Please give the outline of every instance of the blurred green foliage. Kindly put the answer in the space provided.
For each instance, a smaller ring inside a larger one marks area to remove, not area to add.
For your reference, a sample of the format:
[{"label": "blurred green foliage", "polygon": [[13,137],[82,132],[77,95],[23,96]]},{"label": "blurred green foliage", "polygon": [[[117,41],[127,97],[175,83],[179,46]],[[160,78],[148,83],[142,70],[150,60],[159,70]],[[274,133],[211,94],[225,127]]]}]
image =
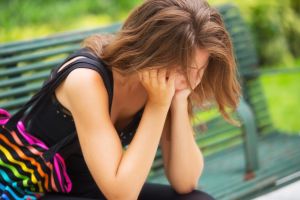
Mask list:
[{"label": "blurred green foliage", "polygon": [[15,40],[30,39],[68,30],[92,28],[93,27],[104,25],[117,21],[123,20],[131,9],[142,0],[86,0],[82,1],[74,0],[14,0],[0,0],[0,26],[1,24],[0,33],[0,42],[15,41]]},{"label": "blurred green foliage", "polygon": [[270,3],[270,1],[261,1],[253,10],[251,17],[252,19],[251,23],[252,27],[257,43],[258,51],[261,58],[262,63],[267,64],[285,63],[288,64],[292,58],[292,56],[295,57],[300,56],[300,48],[299,43],[300,31],[299,26],[295,26],[300,22],[300,18],[287,1],[278,1]]},{"label": "blurred green foliage", "polygon": [[300,22],[299,0],[287,0],[283,1],[279,0],[269,0],[265,1],[257,0],[251,0],[247,1],[239,0],[212,0],[210,1],[214,6],[220,3],[229,2],[236,4],[241,10],[242,14],[249,26],[255,39],[257,49],[261,64],[267,66],[276,64],[293,65],[295,57],[300,57],[300,26],[297,26]]},{"label": "blurred green foliage", "polygon": [[298,0],[291,0],[291,5],[294,10],[297,14],[300,14],[300,1]]}]

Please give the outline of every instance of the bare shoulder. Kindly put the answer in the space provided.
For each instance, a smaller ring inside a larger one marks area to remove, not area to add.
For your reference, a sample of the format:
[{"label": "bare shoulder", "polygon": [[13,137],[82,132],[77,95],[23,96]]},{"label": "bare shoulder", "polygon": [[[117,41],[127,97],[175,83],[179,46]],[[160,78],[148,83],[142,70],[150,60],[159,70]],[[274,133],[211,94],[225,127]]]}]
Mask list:
[{"label": "bare shoulder", "polygon": [[[103,89],[106,89],[104,83],[104,82],[101,76],[96,70],[87,68],[77,68],[70,72],[70,73],[67,77],[64,84],[65,85],[64,88],[69,92],[76,91],[80,92],[77,90],[80,88],[86,88],[86,89],[90,88],[90,90],[88,91],[95,89],[95,88],[99,89],[99,87]],[[106,95],[106,93],[102,95]]]},{"label": "bare shoulder", "polygon": [[[71,112],[75,122],[79,120],[82,124],[85,121],[84,116],[90,120],[93,115],[96,119],[100,117],[105,121],[110,120],[109,111],[109,103],[108,94],[105,86],[104,81],[101,76],[98,72],[92,69],[86,68],[77,68],[69,74],[64,82],[63,91],[65,97],[69,107],[70,112]],[[97,110],[100,112],[93,112]]]}]

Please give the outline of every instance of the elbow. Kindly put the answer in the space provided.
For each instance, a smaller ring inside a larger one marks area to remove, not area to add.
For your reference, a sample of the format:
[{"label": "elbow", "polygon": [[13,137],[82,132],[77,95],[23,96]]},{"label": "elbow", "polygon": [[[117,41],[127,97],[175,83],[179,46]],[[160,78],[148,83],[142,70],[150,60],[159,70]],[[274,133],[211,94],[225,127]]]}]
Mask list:
[{"label": "elbow", "polygon": [[198,185],[198,178],[193,177],[195,178],[191,179],[181,179],[180,181],[174,182],[170,182],[171,186],[176,193],[181,194],[187,194],[197,189]]},{"label": "elbow", "polygon": [[201,169],[197,176],[193,176],[193,178],[187,179],[181,179],[180,181],[174,182],[170,182],[172,187],[177,193],[181,194],[185,194],[189,193],[198,188],[198,184],[200,177],[202,173],[202,171]]},{"label": "elbow", "polygon": [[121,195],[120,198],[117,199],[124,200],[137,200],[138,198],[139,193],[138,193],[134,191],[127,191]]},{"label": "elbow", "polygon": [[110,197],[105,197],[109,200],[137,200],[137,197],[135,195],[131,195],[127,194],[125,195],[121,195]]},{"label": "elbow", "polygon": [[134,190],[132,186],[129,185],[131,184],[118,184],[118,186],[115,185],[117,184],[112,184],[110,188],[106,190],[105,197],[110,200],[137,200],[139,194],[137,190]]},{"label": "elbow", "polygon": [[138,195],[135,191],[129,190],[125,190],[124,188],[118,189],[114,188],[111,192],[106,194],[105,197],[110,200],[137,200],[138,196]]},{"label": "elbow", "polygon": [[108,195],[105,195],[106,198],[110,200],[135,200],[139,197],[137,195],[131,192],[127,191],[126,193],[122,193],[118,192],[112,193]]},{"label": "elbow", "polygon": [[171,187],[175,190],[176,193],[181,194],[186,194],[190,193],[196,189],[197,189],[197,184],[190,184],[192,185],[187,185],[175,186],[175,185]]}]

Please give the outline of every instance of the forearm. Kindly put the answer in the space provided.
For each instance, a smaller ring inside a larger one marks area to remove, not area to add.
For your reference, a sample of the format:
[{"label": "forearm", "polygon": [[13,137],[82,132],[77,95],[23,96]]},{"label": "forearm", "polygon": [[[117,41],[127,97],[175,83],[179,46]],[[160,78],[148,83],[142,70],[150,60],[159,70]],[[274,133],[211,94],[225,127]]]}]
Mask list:
[{"label": "forearm", "polygon": [[183,101],[172,107],[171,112],[171,138],[169,150],[169,156],[168,170],[171,184],[175,187],[180,188],[184,188],[195,187],[202,172],[204,163],[203,162],[203,156],[197,144],[193,135],[194,133],[191,123],[189,119],[187,106],[187,102]]},{"label": "forearm", "polygon": [[152,165],[158,146],[161,135],[166,117],[169,107],[161,107],[147,103],[145,107],[143,116],[142,117],[133,139],[125,152],[124,152],[117,171],[117,179],[121,180],[122,184],[127,185],[129,190],[135,189],[137,194],[140,191],[148,175]]}]

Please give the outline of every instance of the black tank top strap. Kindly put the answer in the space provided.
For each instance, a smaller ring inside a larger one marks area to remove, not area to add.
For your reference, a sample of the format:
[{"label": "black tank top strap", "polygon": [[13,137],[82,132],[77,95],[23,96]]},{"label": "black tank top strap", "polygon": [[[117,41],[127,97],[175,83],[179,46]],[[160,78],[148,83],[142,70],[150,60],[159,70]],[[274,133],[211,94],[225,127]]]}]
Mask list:
[{"label": "black tank top strap", "polygon": [[86,48],[82,48],[73,53],[68,57],[59,65],[52,70],[48,80],[47,80],[42,84],[44,85],[51,80],[56,78],[58,75],[62,70],[58,71],[64,64],[73,59],[73,58],[80,57],[72,62],[71,62],[64,66],[64,68],[68,68],[72,67],[73,69],[78,68],[88,68],[93,69],[100,73],[101,76],[104,81],[105,86],[107,90],[109,98],[109,110],[111,111],[113,92],[113,77],[112,72],[106,64],[99,58],[95,56]]},{"label": "black tank top strap", "polygon": [[84,57],[89,58],[94,61],[99,62],[105,66],[107,68],[106,64],[98,57],[93,54],[88,48],[82,48],[77,50],[71,54],[66,58],[63,61],[58,67],[53,68],[51,72],[51,77],[53,73],[54,74],[57,74],[57,72],[60,68],[63,65],[73,59],[77,57]]}]

